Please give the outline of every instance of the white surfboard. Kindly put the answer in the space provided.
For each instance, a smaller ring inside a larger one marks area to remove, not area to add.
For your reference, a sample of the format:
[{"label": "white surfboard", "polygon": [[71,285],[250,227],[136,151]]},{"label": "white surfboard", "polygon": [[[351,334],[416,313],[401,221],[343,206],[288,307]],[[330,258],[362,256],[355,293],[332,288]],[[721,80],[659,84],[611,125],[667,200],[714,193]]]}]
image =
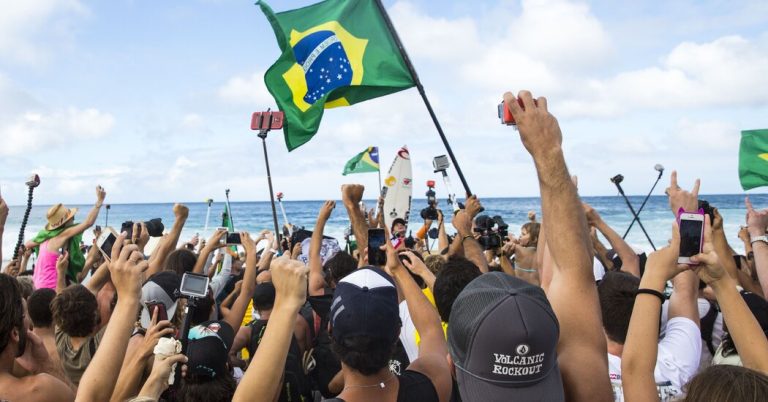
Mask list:
[{"label": "white surfboard", "polygon": [[383,183],[384,208],[383,208],[385,224],[391,229],[392,222],[397,218],[401,218],[408,222],[410,213],[412,194],[412,170],[410,156],[407,147],[403,146],[398,152]]}]

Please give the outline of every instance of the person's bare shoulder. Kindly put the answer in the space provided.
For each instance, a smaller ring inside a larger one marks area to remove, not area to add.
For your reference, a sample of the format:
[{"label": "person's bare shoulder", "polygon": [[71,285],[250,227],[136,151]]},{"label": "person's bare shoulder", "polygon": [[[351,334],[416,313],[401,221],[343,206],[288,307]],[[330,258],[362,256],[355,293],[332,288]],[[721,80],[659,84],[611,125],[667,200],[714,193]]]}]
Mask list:
[{"label": "person's bare shoulder", "polygon": [[69,387],[62,381],[48,374],[42,374],[32,375],[21,378],[3,381],[0,386],[3,390],[0,395],[0,399],[18,402],[45,402],[49,401],[54,402],[69,402],[74,401],[75,395]]}]

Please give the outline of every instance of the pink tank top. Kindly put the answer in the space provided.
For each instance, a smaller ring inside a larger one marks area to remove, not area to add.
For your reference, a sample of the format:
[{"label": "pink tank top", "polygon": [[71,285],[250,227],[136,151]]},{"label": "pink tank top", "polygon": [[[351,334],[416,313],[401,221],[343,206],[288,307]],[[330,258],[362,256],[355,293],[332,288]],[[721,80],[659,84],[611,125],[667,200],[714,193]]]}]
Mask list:
[{"label": "pink tank top", "polygon": [[60,254],[58,251],[52,252],[48,250],[48,245],[49,241],[46,241],[40,245],[39,250],[38,260],[33,273],[33,280],[35,289],[49,288],[54,290],[56,287],[57,277],[56,262]]}]

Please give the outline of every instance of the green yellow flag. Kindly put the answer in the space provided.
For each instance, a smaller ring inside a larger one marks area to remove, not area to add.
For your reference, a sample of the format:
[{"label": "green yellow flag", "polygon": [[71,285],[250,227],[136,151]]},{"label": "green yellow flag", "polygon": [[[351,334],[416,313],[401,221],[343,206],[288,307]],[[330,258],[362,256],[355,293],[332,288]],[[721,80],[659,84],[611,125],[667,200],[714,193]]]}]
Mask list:
[{"label": "green yellow flag", "polygon": [[310,140],[317,131],[325,108],[346,106],[413,87],[415,83],[379,10],[375,0],[328,0],[299,9],[276,13],[262,0],[259,5],[271,24],[282,52],[281,56],[265,73],[266,86],[285,115],[284,129],[286,145],[290,151]]},{"label": "green yellow flag", "polygon": [[366,150],[356,155],[347,162],[344,168],[342,175],[345,175],[355,173],[378,172],[380,168],[379,162],[378,147],[368,147]]},{"label": "green yellow flag", "polygon": [[744,190],[748,190],[757,187],[768,185],[768,129],[762,129],[760,130],[748,130],[742,131],[739,156],[739,174],[741,185]]}]

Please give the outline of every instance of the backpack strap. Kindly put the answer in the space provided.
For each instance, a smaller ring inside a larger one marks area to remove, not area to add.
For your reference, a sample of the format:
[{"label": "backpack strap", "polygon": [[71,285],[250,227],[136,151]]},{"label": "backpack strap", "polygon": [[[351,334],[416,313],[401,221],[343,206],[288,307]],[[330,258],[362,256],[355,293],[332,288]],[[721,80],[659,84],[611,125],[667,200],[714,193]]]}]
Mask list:
[{"label": "backpack strap", "polygon": [[713,344],[713,335],[714,325],[718,314],[718,310],[715,304],[708,300],[707,301],[709,304],[709,309],[705,315],[700,319],[701,331],[701,337],[704,341],[706,345],[712,356],[716,355],[715,354],[715,348]]}]

